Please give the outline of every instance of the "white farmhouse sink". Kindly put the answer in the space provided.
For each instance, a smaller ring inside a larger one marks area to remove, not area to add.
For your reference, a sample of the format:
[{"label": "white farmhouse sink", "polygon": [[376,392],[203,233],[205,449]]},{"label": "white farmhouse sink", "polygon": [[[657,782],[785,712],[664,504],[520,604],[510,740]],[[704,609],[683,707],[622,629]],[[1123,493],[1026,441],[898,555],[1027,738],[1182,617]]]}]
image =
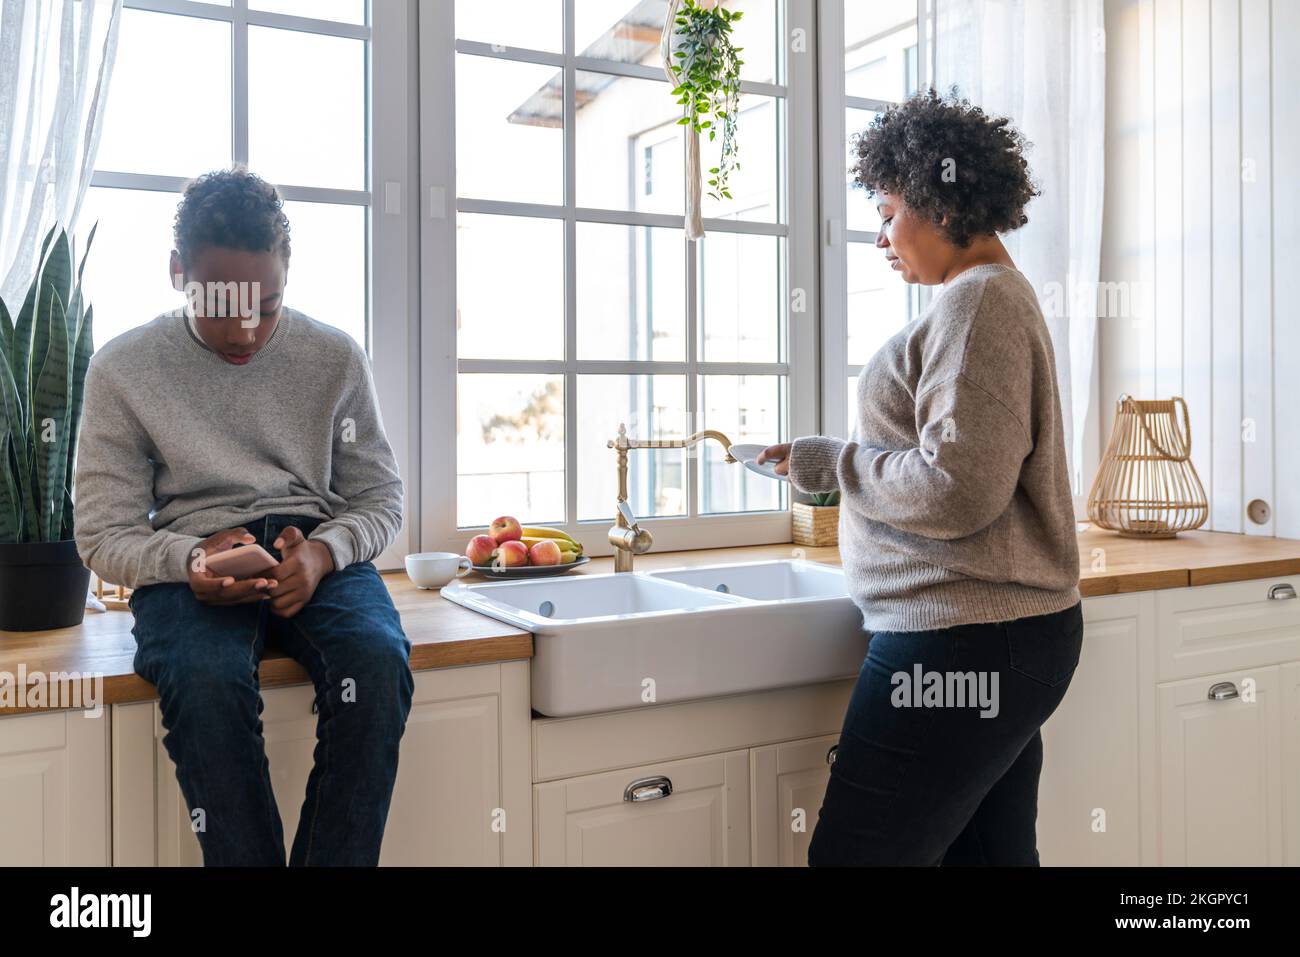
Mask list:
[{"label": "white farmhouse sink", "polygon": [[858,674],[870,637],[862,630],[861,614],[848,596],[841,570],[804,561],[778,561],[641,572],[567,576],[526,582],[452,583],[440,590],[444,598],[533,633],[532,708],[546,716],[565,716],[623,709],[832,680]]},{"label": "white farmhouse sink", "polygon": [[647,577],[683,583],[696,587],[766,601],[782,599],[847,598],[847,590],[842,569],[807,561],[781,560],[747,564],[725,564],[648,572]]}]

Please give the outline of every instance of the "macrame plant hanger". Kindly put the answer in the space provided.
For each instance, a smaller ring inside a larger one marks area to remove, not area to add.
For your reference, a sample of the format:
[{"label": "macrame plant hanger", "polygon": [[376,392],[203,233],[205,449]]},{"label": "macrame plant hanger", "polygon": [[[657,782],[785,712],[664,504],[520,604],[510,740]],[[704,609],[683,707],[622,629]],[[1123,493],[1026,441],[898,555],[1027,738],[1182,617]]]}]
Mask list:
[{"label": "macrame plant hanger", "polygon": [[[691,123],[684,126],[686,141],[685,201],[685,229],[688,240],[696,240],[703,238],[705,233],[701,215],[702,183],[699,133]],[[673,61],[673,38],[681,0],[670,0],[661,38],[661,57],[666,74],[675,89],[683,81],[672,71]]]}]

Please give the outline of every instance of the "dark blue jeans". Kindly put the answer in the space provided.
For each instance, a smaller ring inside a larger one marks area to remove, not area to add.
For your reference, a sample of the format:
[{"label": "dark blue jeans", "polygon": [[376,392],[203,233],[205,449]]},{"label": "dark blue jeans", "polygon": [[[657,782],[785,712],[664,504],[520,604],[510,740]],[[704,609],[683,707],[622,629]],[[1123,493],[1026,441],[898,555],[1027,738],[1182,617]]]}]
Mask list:
[{"label": "dark blue jeans", "polygon": [[1043,754],[1040,727],[1061,703],[1079,660],[1083,633],[1082,606],[1078,604],[1061,612],[998,623],[968,625],[933,631],[874,634],[850,701],[809,852],[810,866],[887,865],[1039,865],[1036,843],[1037,792]]},{"label": "dark blue jeans", "polygon": [[[196,833],[207,865],[285,865],[283,828],[273,793],[262,732],[258,667],[268,636],[308,670],[316,689],[317,735],[313,767],[288,863],[292,865],[376,865],[398,765],[399,746],[415,690],[409,664],[410,645],[383,581],[371,562],[360,562],[324,576],[312,598],[293,619],[273,616],[266,602],[219,607],[198,603],[187,583],[154,584],[136,589],[130,598],[136,642],[135,671],[157,687],[166,735],[162,740],[176,767],[177,779],[192,815],[201,808],[203,827]],[[281,558],[271,544],[290,523],[309,535],[320,520],[271,514],[245,526],[274,557]]]}]

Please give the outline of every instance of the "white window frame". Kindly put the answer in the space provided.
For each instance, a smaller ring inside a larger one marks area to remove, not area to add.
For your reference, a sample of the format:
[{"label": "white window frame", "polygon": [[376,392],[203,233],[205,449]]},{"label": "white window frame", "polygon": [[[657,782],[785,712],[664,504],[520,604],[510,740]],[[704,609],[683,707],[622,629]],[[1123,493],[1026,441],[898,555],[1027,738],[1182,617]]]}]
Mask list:
[{"label": "white window frame", "polygon": [[[845,36],[843,4],[854,0],[834,0],[820,4],[819,28],[821,180],[823,185],[821,211],[822,230],[821,243],[822,340],[821,369],[822,434],[847,438],[850,428],[846,388],[848,378],[857,378],[864,366],[848,363],[848,276],[847,257],[849,244],[875,244],[878,232],[847,229],[847,195],[844,186],[845,110],[851,108],[880,112],[894,104],[889,101],[847,95],[845,84]],[[935,0],[917,0],[917,88],[922,91],[932,85],[931,71],[937,52],[934,31],[927,31],[927,14],[933,23]],[[919,309],[924,310],[931,300],[932,289],[923,285],[919,290]]]},{"label": "white window frame", "polygon": [[[418,328],[415,319],[415,228],[414,194],[403,186],[416,180],[413,130],[418,117],[410,93],[415,84],[415,8],[408,3],[367,3],[366,24],[354,24],[249,10],[249,0],[233,0],[230,6],[187,0],[124,0],[125,8],[225,22],[231,25],[231,142],[233,163],[248,162],[248,26],[263,26],[365,41],[368,84],[366,180],[362,189],[351,190],[276,184],[285,200],[362,206],[369,208],[366,265],[368,343],[384,425],[406,485],[406,522],[394,543],[375,562],[381,569],[401,568],[404,555],[414,550],[418,511],[416,400]],[[94,172],[89,185],[176,193],[178,200],[187,178],[104,170]],[[375,208],[373,183],[383,183],[383,209]]]},{"label": "white window frame", "polygon": [[[806,55],[787,52],[786,86],[744,81],[742,91],[785,98],[788,113],[784,142],[783,224],[706,219],[706,231],[785,237],[787,361],[766,364],[701,362],[697,356],[696,256],[687,255],[687,356],[685,362],[577,360],[576,351],[575,233],[577,221],[683,228],[684,216],[575,207],[575,107],[571,96],[565,102],[565,203],[559,206],[458,199],[455,178],[455,53],[502,57],[552,66],[563,71],[566,91],[573,89],[577,70],[662,80],[662,72],[649,66],[586,59],[574,54],[574,0],[564,0],[564,53],[544,53],[455,40],[454,5],[450,0],[422,0],[419,7],[421,230],[421,411],[421,549],[460,552],[481,527],[458,528],[456,513],[456,377],[459,372],[522,372],[565,375],[566,464],[566,530],[580,540],[589,555],[611,555],[607,534],[612,519],[577,522],[576,376],[580,374],[678,374],[686,376],[688,408],[696,408],[697,374],[778,374],[786,377],[787,408],[782,439],[815,431],[817,419],[816,136],[814,0],[784,0],[786,40],[802,35]],[[565,358],[550,363],[458,359],[455,336],[456,282],[455,221],[459,212],[500,213],[561,219],[565,227]],[[656,551],[790,542],[790,510],[697,515],[697,454],[686,455],[687,515],[639,520],[654,534]],[[791,299],[798,292],[806,311],[791,313]],[[608,467],[613,474],[617,460],[610,450]]]}]

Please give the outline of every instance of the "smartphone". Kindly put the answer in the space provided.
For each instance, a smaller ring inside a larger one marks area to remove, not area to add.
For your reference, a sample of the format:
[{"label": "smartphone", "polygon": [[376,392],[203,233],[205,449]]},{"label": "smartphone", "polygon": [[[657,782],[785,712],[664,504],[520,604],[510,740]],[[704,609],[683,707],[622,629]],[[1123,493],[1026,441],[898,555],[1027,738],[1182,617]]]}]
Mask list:
[{"label": "smartphone", "polygon": [[257,544],[234,546],[228,550],[209,555],[206,559],[206,568],[212,575],[220,577],[232,577],[238,580],[257,577],[279,563],[267,551]]}]

